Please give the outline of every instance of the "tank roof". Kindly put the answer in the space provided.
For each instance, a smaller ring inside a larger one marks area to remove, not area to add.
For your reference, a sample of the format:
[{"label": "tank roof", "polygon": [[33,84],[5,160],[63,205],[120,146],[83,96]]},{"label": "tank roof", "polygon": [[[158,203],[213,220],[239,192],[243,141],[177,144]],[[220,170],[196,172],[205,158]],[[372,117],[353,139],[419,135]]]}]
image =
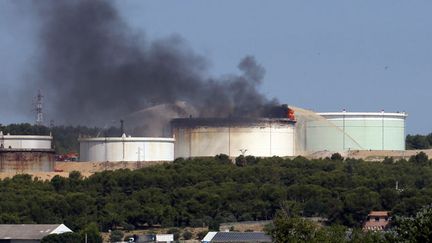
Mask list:
[{"label": "tank roof", "polygon": [[8,133],[9,134],[3,134],[2,130],[1,132],[0,130],[0,137],[3,139],[27,139],[44,140],[52,140],[53,137],[49,135],[12,135]]},{"label": "tank roof", "polygon": [[84,137],[78,138],[79,143],[80,142],[84,142],[86,141],[91,142],[89,141],[96,142],[114,142],[118,141],[137,142],[174,142],[175,140],[174,138],[156,137],[131,137],[124,136],[120,137],[94,137],[86,138]]},{"label": "tank roof", "polygon": [[317,114],[324,117],[329,117],[333,116],[337,117],[339,116],[352,117],[364,116],[362,117],[390,117],[405,118],[409,115],[408,114],[404,112],[347,112],[344,111],[340,112],[318,112]]},{"label": "tank roof", "polygon": [[291,120],[287,118],[255,118],[233,117],[228,118],[179,118],[171,120],[171,125],[174,127],[207,127],[230,126],[249,126],[271,124],[294,124],[296,121]]}]

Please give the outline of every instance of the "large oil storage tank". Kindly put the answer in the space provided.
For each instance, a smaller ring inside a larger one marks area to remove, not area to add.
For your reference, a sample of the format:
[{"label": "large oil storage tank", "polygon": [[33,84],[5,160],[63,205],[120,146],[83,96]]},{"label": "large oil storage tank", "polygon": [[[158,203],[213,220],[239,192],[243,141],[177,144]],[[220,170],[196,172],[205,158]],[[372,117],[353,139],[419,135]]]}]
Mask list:
[{"label": "large oil storage tank", "polygon": [[225,154],[231,157],[235,157],[241,155],[251,155],[259,157],[281,156],[292,156],[295,154],[294,147],[294,127],[295,121],[289,119],[279,118],[259,118],[255,119],[243,118],[180,118],[172,120],[171,124],[175,140],[175,158],[182,157],[201,157],[214,156],[220,154]]},{"label": "large oil storage tank", "polygon": [[164,161],[174,161],[174,138],[144,137],[129,137],[125,135],[121,137],[79,138],[80,148],[80,161],[111,162],[118,162],[122,161],[139,162]]},{"label": "large oil storage tank", "polygon": [[8,134],[4,135],[3,132],[0,132],[0,172],[26,172],[49,171],[54,171],[54,151],[51,146],[52,142],[52,136],[21,135],[12,135]]},{"label": "large oil storage tank", "polygon": [[306,125],[306,147],[309,152],[320,151],[326,150],[331,151],[361,150],[405,150],[405,120],[408,114],[404,113],[370,112],[344,112],[333,112],[317,113],[322,119],[308,121]]}]

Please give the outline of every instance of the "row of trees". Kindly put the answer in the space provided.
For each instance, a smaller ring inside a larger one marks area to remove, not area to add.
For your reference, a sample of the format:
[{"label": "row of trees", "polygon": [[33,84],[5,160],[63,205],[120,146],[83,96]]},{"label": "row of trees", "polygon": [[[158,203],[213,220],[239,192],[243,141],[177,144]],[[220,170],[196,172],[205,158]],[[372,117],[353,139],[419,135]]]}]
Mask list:
[{"label": "row of trees", "polygon": [[[154,166],[134,171],[126,170],[106,171],[84,178],[77,172],[72,172],[67,179],[56,175],[51,181],[42,181],[27,175],[20,175],[0,181],[0,223],[63,223],[75,230],[83,229],[92,222],[96,222],[102,231],[118,228],[131,229],[155,225],[170,226],[209,226],[215,230],[221,222],[225,222],[273,219],[277,210],[282,207],[289,208],[292,215],[307,217],[316,216],[328,219],[329,224],[344,225],[348,227],[360,227],[369,210],[391,210],[394,215],[410,216],[432,200],[432,166],[426,155],[420,154],[407,161],[386,159],[384,163],[374,163],[351,159],[342,160],[337,155],[330,159],[309,160],[302,157],[287,159],[277,157],[260,159],[249,156],[239,159],[237,165],[232,163],[226,156],[185,160],[179,159],[173,163]],[[399,187],[395,188],[397,182]]]},{"label": "row of trees", "polygon": [[[44,126],[38,126],[25,123],[20,124],[0,125],[0,131],[7,133],[18,135],[48,135],[51,131],[54,136],[54,144],[55,148],[58,153],[78,152],[79,146],[77,139],[79,135],[90,136],[95,136],[99,134],[101,136],[120,136],[121,134],[120,128],[116,127],[103,128],[80,126],[55,126],[51,128]],[[432,146],[432,133],[427,135],[407,135],[406,140],[406,149],[430,149]]]},{"label": "row of trees", "polygon": [[406,149],[428,149],[432,148],[432,133],[431,133],[427,135],[407,135],[406,140]]}]

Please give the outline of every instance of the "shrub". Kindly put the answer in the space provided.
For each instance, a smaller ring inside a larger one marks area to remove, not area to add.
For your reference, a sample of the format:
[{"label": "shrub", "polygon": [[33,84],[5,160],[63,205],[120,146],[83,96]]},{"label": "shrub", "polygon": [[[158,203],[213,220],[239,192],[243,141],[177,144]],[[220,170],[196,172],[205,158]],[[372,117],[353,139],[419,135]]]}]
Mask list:
[{"label": "shrub", "polygon": [[340,153],[335,153],[331,155],[330,159],[334,161],[343,161],[344,159]]},{"label": "shrub", "polygon": [[191,232],[189,231],[184,231],[182,235],[184,240],[190,240],[192,237],[193,236]]},{"label": "shrub", "polygon": [[115,231],[111,231],[110,236],[110,241],[113,242],[117,242],[122,241],[123,237],[124,237],[124,233],[122,231],[118,230],[113,230]]}]

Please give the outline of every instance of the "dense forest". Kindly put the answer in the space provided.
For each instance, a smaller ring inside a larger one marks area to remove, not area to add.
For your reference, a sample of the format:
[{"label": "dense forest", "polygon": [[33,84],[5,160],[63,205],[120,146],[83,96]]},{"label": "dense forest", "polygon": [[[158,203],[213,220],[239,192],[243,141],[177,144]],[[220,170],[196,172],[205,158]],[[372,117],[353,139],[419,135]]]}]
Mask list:
[{"label": "dense forest", "polygon": [[172,163],[154,166],[133,171],[128,170],[104,171],[83,179],[79,172],[73,172],[66,178],[56,176],[50,181],[42,181],[27,175],[20,175],[0,181],[0,223],[56,223],[63,222],[74,230],[78,230],[95,221],[103,231],[119,227],[132,229],[150,225],[175,226],[208,226],[215,229],[220,222],[272,219],[279,208],[289,208],[291,214],[306,217],[316,216],[327,218],[329,224],[339,224],[351,227],[359,227],[370,210],[391,210],[394,215],[413,215],[423,206],[432,202],[432,163],[423,152],[407,161],[387,159],[381,163],[365,162],[361,160],[348,159],[342,160],[339,155],[332,158],[316,160],[308,160],[302,157],[287,159],[277,157],[262,159],[251,157],[239,157],[234,164],[224,155],[208,158],[185,160],[179,159]]}]

